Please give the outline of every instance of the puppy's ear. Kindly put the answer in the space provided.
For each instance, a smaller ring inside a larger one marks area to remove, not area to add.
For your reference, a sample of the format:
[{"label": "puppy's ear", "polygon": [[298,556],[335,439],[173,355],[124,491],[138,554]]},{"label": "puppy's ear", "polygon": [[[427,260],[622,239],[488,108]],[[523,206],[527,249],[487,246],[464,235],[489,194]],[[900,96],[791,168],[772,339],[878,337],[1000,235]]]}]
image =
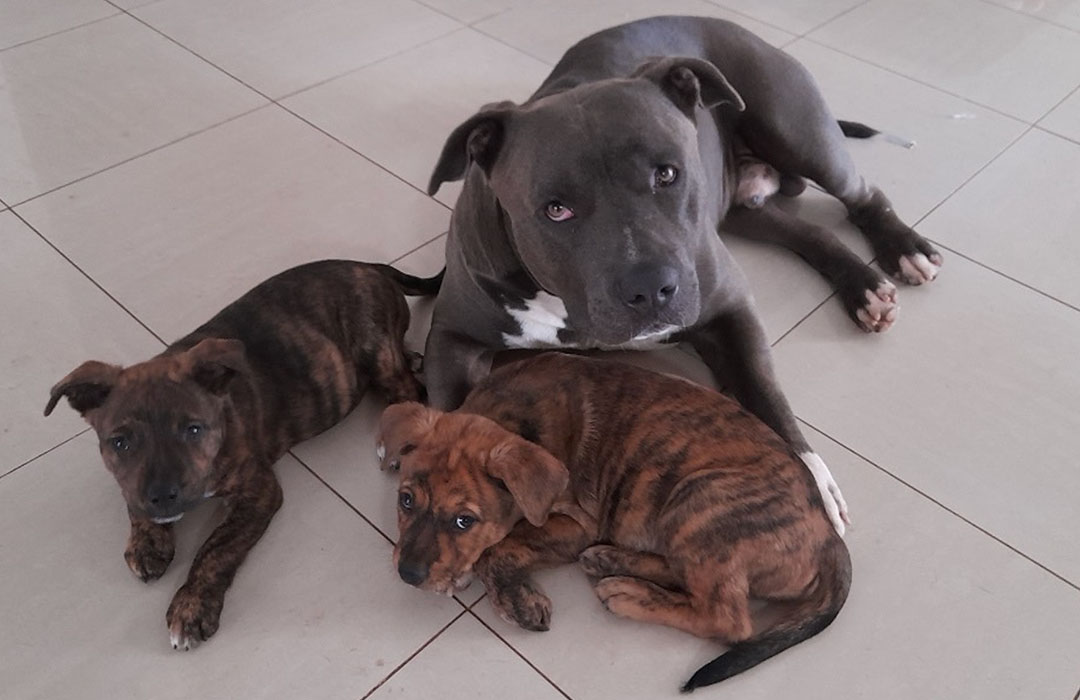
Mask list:
[{"label": "puppy's ear", "polygon": [[569,484],[569,473],[563,463],[543,448],[516,435],[511,434],[491,451],[487,467],[488,474],[503,482],[531,524],[538,527],[544,524],[557,499]]},{"label": "puppy's ear", "polygon": [[746,108],[743,99],[714,64],[708,61],[687,57],[666,57],[651,60],[638,67],[633,76],[649,80],[657,84],[679,109],[692,118],[698,106],[709,108],[728,103],[737,111],[742,111]]},{"label": "puppy's ear", "polygon": [[49,416],[60,399],[66,396],[71,407],[84,416],[88,412],[99,407],[104,403],[122,371],[121,367],[96,361],[88,361],[79,366],[53,387],[50,392],[50,397],[44,411],[44,416]]},{"label": "puppy's ear", "polygon": [[381,417],[376,440],[376,450],[382,471],[397,471],[400,466],[400,457],[415,448],[419,442],[434,425],[440,413],[417,402],[406,402],[389,405],[384,411]]},{"label": "puppy's ear", "polygon": [[248,368],[245,347],[242,341],[234,339],[206,338],[185,352],[185,358],[189,365],[188,373],[191,379],[211,393],[218,395],[224,394],[233,378]]},{"label": "puppy's ear", "polygon": [[475,162],[485,173],[489,173],[502,145],[506,123],[515,106],[513,102],[506,101],[486,105],[475,115],[467,120],[455,129],[448,138],[430,179],[427,191],[432,196],[437,193],[442,183],[462,179],[470,162]]}]

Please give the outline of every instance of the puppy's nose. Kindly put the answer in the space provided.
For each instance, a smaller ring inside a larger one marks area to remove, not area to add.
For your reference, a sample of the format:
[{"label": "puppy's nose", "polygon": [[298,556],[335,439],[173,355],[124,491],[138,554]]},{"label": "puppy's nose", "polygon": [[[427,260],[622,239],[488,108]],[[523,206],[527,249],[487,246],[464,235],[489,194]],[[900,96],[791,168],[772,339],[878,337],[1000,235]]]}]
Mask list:
[{"label": "puppy's nose", "polygon": [[617,283],[617,293],[627,306],[640,312],[657,312],[667,306],[677,293],[679,277],[677,270],[667,265],[643,264],[630,269]]},{"label": "puppy's nose", "polygon": [[410,585],[417,586],[425,581],[429,572],[428,566],[422,563],[401,561],[398,567],[399,574],[403,581]]},{"label": "puppy's nose", "polygon": [[175,483],[161,482],[157,482],[148,485],[146,496],[148,501],[151,505],[161,509],[168,509],[176,503],[179,493],[179,488]]}]

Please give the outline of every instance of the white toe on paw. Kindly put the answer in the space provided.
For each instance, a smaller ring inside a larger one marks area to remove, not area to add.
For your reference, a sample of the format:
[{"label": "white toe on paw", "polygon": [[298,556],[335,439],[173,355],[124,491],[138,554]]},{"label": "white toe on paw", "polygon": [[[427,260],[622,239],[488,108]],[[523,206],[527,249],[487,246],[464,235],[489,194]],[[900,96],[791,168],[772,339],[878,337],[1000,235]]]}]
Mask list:
[{"label": "white toe on paw", "polygon": [[378,460],[382,461],[385,457],[386,453],[386,449],[384,444],[380,442],[376,447],[376,455]]},{"label": "white toe on paw", "polygon": [[882,332],[888,329],[897,318],[899,307],[896,301],[897,290],[894,284],[884,280],[875,290],[865,290],[866,305],[856,310],[856,317],[862,329],[868,332]]},{"label": "white toe on paw", "polygon": [[930,261],[927,256],[921,253],[916,254],[901,256],[899,261],[900,275],[904,282],[913,285],[919,285],[935,280],[940,266]]},{"label": "white toe on paw", "polygon": [[838,533],[843,536],[850,519],[846,502],[828,467],[816,453],[810,452],[803,452],[799,456],[813,476],[822,498],[828,518]]}]

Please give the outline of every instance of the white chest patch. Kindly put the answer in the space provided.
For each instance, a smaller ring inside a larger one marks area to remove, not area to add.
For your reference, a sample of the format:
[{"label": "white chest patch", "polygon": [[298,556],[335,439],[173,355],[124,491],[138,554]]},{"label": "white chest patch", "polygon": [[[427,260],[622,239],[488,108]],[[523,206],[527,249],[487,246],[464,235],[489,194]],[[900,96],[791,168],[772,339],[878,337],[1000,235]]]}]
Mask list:
[{"label": "white chest patch", "polygon": [[525,301],[525,309],[507,308],[507,313],[517,321],[521,328],[520,335],[503,334],[503,340],[508,348],[527,349],[566,347],[558,339],[558,331],[566,328],[567,313],[565,305],[559,297],[540,291],[533,299]]}]

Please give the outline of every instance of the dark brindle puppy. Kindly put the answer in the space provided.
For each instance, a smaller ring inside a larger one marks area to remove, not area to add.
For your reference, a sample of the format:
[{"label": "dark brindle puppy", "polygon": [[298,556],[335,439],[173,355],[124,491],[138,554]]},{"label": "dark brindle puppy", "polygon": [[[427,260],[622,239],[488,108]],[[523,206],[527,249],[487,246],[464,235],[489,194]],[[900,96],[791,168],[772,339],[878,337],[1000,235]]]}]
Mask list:
[{"label": "dark brindle puppy", "polygon": [[[682,380],[608,361],[549,354],[503,367],[475,389],[458,412],[444,414],[412,402],[387,408],[381,423],[379,448],[385,467],[400,469],[399,514],[400,537],[393,553],[401,578],[413,585],[447,594],[467,584],[473,572],[481,578],[498,613],[532,631],[548,629],[551,602],[530,581],[531,570],[579,559],[604,606],[620,616],[667,625],[732,645],[729,651],[697,671],[684,687],[684,691],[728,678],[823,630],[836,617],[847,596],[851,574],[848,550],[830,522],[811,474],[779,436],[730,398]],[[750,614],[750,599],[784,602],[785,614],[755,633]]]},{"label": "dark brindle puppy", "polygon": [[175,594],[166,616],[173,647],[187,649],[216,632],[225,594],[245,556],[261,536],[283,500],[281,489],[271,467],[290,447],[335,425],[355,407],[369,384],[379,387],[390,401],[420,400],[423,389],[410,371],[403,343],[410,315],[402,294],[434,294],[440,279],[416,279],[385,265],[329,260],[295,267],[263,282],[193,332],[148,361],[125,368],[94,361],[84,363],[53,387],[45,412],[47,416],[64,396],[97,432],[105,464],[118,481],[130,514],[131,531],[124,557],[131,569],[144,582],[161,577],[174,556],[172,524],[188,509],[213,495],[223,498],[229,514],[199,550],[185,583]]}]

